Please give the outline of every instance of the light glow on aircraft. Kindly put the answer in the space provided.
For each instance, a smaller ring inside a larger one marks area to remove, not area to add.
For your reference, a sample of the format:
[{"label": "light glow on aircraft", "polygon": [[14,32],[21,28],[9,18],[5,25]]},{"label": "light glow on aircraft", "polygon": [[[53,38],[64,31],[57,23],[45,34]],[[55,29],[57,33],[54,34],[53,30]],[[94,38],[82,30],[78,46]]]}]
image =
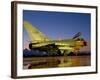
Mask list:
[{"label": "light glow on aircraft", "polygon": [[81,47],[87,46],[87,42],[82,38],[80,38],[81,34],[81,32],[79,32],[70,39],[56,40],[51,40],[47,38],[49,37],[47,37],[41,32],[33,25],[27,21],[24,21],[23,24],[23,26],[27,32],[31,42],[29,44],[29,49],[34,50],[44,51],[48,53],[49,54],[65,55],[66,55],[72,52],[74,53],[78,53],[76,52],[79,51]]}]

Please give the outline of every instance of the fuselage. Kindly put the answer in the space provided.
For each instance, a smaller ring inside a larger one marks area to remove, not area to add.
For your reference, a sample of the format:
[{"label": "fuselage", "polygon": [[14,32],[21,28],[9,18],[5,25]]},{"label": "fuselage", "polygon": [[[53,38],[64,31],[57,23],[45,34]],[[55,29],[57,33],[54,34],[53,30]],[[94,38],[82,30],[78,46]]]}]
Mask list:
[{"label": "fuselage", "polygon": [[49,48],[50,49],[49,47],[50,47],[51,44],[54,44],[61,52],[62,53],[65,51],[67,51],[67,53],[77,51],[75,50],[79,50],[79,48],[85,46],[85,41],[79,40],[70,39],[66,40],[56,40],[42,41],[38,42],[40,41],[38,41],[34,43],[31,43],[31,47],[29,48],[34,49],[40,49],[40,48],[44,50]]}]

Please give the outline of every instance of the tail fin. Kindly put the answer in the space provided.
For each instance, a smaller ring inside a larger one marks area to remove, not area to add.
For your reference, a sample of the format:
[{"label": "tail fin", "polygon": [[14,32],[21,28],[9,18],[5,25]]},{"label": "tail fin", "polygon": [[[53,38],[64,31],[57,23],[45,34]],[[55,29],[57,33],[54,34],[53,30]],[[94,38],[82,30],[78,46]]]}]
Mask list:
[{"label": "tail fin", "polygon": [[31,41],[34,42],[35,42],[48,41],[49,39],[45,36],[37,29],[35,29],[37,28],[29,23],[30,22],[24,21],[23,25],[27,32]]}]

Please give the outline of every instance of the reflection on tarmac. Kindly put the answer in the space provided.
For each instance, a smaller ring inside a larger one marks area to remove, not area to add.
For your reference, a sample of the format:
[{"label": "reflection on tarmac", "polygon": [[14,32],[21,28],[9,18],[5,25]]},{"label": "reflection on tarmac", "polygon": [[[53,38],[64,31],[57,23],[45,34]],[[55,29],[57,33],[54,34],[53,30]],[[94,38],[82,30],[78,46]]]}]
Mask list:
[{"label": "reflection on tarmac", "polygon": [[70,65],[72,65],[71,59],[70,58],[66,59],[66,57],[61,57],[60,60],[60,64],[58,64],[58,67],[62,67]]},{"label": "reflection on tarmac", "polygon": [[61,67],[68,67],[83,66],[90,66],[91,65],[90,62],[91,64],[90,60],[90,56],[64,56],[66,57],[62,56],[58,56],[54,57],[36,57],[28,58],[24,58],[23,63],[23,68],[26,69],[31,69],[42,68],[46,68]]}]

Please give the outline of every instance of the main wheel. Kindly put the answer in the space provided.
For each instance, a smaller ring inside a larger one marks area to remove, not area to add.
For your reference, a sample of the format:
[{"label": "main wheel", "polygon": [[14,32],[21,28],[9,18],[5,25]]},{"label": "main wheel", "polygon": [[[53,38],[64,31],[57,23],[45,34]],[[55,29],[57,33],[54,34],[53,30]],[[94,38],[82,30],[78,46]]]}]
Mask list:
[{"label": "main wheel", "polygon": [[61,52],[58,48],[57,53],[59,55],[61,55]]}]

